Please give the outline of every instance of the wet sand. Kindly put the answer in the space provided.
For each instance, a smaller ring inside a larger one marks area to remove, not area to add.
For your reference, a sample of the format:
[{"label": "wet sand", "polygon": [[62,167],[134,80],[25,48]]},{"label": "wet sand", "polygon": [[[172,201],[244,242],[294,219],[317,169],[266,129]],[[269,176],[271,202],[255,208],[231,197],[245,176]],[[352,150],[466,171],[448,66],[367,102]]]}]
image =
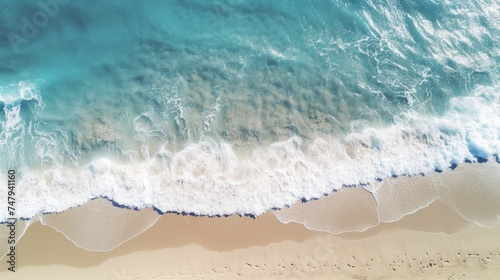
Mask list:
[{"label": "wet sand", "polygon": [[[163,216],[150,229],[109,252],[92,252],[77,247],[62,234],[37,222],[31,225],[18,244],[18,265],[16,273],[10,273],[3,264],[0,273],[0,279],[217,279],[415,279],[495,279],[500,273],[500,227],[488,229],[482,228],[463,219],[444,203],[435,202],[429,206],[395,223],[381,224],[362,233],[353,232],[335,235],[312,231],[297,223],[282,224],[270,212],[255,219],[236,216],[218,218],[196,217],[167,214]],[[109,211],[113,211],[113,206],[108,202]]]}]

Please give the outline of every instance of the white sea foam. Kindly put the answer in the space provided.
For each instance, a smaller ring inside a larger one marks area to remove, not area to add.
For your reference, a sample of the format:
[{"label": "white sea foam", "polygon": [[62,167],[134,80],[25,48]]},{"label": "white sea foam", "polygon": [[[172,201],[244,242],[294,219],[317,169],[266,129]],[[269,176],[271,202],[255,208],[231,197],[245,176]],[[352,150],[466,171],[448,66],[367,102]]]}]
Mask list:
[{"label": "white sea foam", "polygon": [[43,107],[42,100],[37,85],[34,83],[26,81],[21,81],[4,87],[0,87],[0,103],[3,103],[4,120],[1,125],[0,145],[4,145],[7,141],[11,141],[13,136],[20,131],[24,134],[23,127],[23,121],[20,115],[22,102],[34,100],[38,102],[38,106]]},{"label": "white sea foam", "polygon": [[[376,180],[398,175],[412,175],[444,169],[467,160],[474,162],[478,156],[487,159],[500,154],[500,118],[498,114],[498,89],[484,87],[477,90],[474,96],[452,98],[448,113],[441,117],[420,115],[415,112],[400,116],[396,125],[381,129],[364,129],[340,140],[318,138],[312,141],[306,141],[298,137],[253,150],[250,155],[238,155],[229,143],[219,143],[209,139],[191,144],[178,152],[171,152],[164,146],[141,162],[119,163],[106,158],[95,159],[83,168],[72,168],[56,165],[40,170],[24,170],[18,182],[18,216],[30,218],[41,212],[60,212],[99,196],[107,197],[126,206],[141,208],[154,206],[163,211],[188,212],[203,215],[219,215],[236,213],[259,215],[272,208],[279,208],[292,204],[298,200],[316,198],[347,185],[371,184]],[[5,209],[0,209],[0,219],[5,220],[7,216]],[[5,196],[1,195],[0,203],[5,204]]]}]

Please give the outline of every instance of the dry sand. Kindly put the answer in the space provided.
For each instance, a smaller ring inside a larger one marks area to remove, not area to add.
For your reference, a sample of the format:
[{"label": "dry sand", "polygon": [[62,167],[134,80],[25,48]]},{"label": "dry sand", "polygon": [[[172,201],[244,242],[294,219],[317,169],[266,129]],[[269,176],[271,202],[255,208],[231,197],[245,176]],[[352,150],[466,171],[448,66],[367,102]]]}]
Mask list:
[{"label": "dry sand", "polygon": [[[465,221],[443,203],[435,202],[430,206],[391,224],[381,224],[364,232],[335,235],[307,230],[300,223],[281,224],[270,212],[255,219],[247,217],[210,218],[181,216],[172,214],[163,215],[154,226],[110,252],[91,252],[78,248],[61,234],[50,227],[35,223],[29,228],[17,247],[18,265],[16,273],[7,271],[4,259],[0,271],[0,279],[112,279],[116,280],[131,279],[321,279],[497,279],[500,274],[500,228],[485,229]],[[108,211],[114,211],[110,203]]]}]

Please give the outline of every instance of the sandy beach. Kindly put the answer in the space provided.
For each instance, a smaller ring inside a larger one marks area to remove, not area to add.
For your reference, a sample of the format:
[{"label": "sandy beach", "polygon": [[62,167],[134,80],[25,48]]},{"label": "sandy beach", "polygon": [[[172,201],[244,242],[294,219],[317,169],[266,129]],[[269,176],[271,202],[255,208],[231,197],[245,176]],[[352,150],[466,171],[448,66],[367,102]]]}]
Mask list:
[{"label": "sandy beach", "polygon": [[[282,224],[270,212],[255,219],[236,216],[218,218],[196,217],[167,214],[163,216],[148,230],[109,252],[91,252],[77,247],[60,233],[37,222],[31,225],[17,247],[18,262],[17,273],[8,272],[2,264],[0,279],[243,279],[464,279],[495,279],[500,273],[500,227],[485,229],[464,220],[442,202],[434,202],[430,206],[405,217],[396,223],[381,224],[362,233],[354,232],[335,235],[308,230],[303,225],[295,223]],[[130,211],[113,207],[110,202],[105,202],[109,211]]]},{"label": "sandy beach", "polygon": [[245,1],[237,0],[135,1],[3,0],[0,5],[0,29],[3,36],[0,57],[0,280],[321,279],[500,279],[500,1],[346,1]]},{"label": "sandy beach", "polygon": [[[26,222],[19,221],[16,272],[8,272],[5,257],[0,268],[0,279],[212,279],[496,279],[500,273],[500,232],[497,181],[500,165],[490,162],[485,164],[464,164],[453,170],[421,176],[390,178],[378,185],[342,189],[330,195],[304,203],[298,203],[281,210],[270,211],[256,218],[234,215],[227,217],[204,217],[173,214],[161,215],[149,208],[136,211],[113,205],[110,201],[100,198],[58,214],[47,214],[33,218],[25,234],[21,234]],[[408,213],[395,222],[387,222],[397,214]],[[419,210],[411,212],[420,198]]]}]

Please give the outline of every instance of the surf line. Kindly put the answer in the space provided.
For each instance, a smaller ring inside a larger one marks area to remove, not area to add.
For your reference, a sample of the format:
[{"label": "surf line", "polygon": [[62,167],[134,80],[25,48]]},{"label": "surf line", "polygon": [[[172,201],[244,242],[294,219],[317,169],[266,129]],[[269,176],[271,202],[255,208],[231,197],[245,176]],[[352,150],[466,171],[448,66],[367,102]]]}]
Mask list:
[{"label": "surf line", "polygon": [[16,226],[15,224],[17,220],[16,215],[16,201],[15,197],[16,187],[16,172],[13,170],[8,170],[8,180],[7,185],[8,189],[7,204],[7,214],[8,212],[7,224],[9,235],[7,240],[9,247],[9,251],[7,255],[7,262],[9,265],[8,270],[15,273],[16,263]]}]

